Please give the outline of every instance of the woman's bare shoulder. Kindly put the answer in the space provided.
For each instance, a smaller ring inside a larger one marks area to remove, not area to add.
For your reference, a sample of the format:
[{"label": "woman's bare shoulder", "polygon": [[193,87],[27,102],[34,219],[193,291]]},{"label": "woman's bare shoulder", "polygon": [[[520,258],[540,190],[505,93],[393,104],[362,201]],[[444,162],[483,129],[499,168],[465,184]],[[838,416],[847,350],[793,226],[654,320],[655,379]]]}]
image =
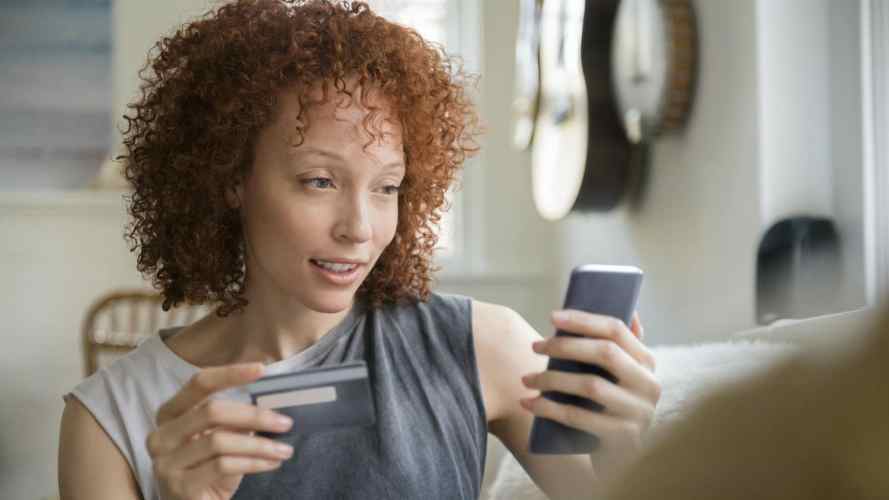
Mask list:
[{"label": "woman's bare shoulder", "polygon": [[489,424],[510,416],[517,404],[518,397],[525,395],[527,391],[521,383],[521,375],[545,368],[546,358],[534,353],[531,347],[532,342],[541,339],[540,335],[528,324],[520,314],[505,306],[473,300],[472,305],[472,330],[481,385]]},{"label": "woman's bare shoulder", "polygon": [[[100,499],[141,499],[141,493],[133,472],[127,460],[92,414],[77,398],[72,396],[67,398],[61,421],[58,460],[58,476],[60,496],[63,500]],[[101,471],[102,481],[96,481],[96,471]]]}]

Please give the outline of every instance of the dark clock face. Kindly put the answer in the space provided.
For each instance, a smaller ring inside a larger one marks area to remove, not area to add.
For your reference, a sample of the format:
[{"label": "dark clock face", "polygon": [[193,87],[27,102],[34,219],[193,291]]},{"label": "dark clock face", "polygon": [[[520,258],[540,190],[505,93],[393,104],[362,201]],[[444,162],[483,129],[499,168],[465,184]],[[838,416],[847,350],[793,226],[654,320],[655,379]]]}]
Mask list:
[{"label": "dark clock face", "polygon": [[631,142],[639,143],[653,136],[659,126],[667,84],[669,35],[665,20],[665,13],[659,0],[623,0],[619,8],[614,28],[611,57],[612,61],[612,83],[618,103],[619,113]]}]

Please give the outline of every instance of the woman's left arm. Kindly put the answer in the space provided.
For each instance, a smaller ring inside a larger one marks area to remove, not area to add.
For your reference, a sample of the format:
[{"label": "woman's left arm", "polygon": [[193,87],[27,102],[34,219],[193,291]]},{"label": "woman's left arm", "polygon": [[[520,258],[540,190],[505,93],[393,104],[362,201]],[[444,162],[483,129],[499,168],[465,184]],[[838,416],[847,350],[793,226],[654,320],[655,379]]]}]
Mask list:
[{"label": "woman's left arm", "polygon": [[[643,329],[637,315],[629,328],[617,319],[570,310],[553,313],[553,327],[582,337],[551,337],[545,341],[521,316],[506,308],[475,302],[473,309],[473,328],[482,383],[489,409],[489,428],[511,451],[536,483],[552,498],[588,497],[639,453],[643,437],[650,426],[661,388],[654,376],[654,357],[641,341]],[[528,453],[528,439],[534,415],[558,421],[568,426],[597,434],[602,444],[589,455],[537,455]],[[617,384],[598,376],[545,370],[548,356],[597,364],[614,374]],[[556,403],[540,396],[540,392],[549,390],[573,394],[591,399],[606,407],[602,412],[593,412],[571,405]]]}]

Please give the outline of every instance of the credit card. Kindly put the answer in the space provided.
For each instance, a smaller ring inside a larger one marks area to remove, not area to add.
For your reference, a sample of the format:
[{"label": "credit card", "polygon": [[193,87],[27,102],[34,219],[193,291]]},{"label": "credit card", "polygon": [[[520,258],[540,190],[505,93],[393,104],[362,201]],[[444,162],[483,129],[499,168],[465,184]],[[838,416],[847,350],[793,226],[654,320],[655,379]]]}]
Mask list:
[{"label": "credit card", "polygon": [[271,438],[296,434],[309,434],[358,426],[367,426],[375,424],[375,412],[366,363],[361,360],[333,366],[306,369],[290,373],[264,377],[246,386],[254,405],[273,410],[291,417],[294,423],[290,430],[284,433],[258,432],[257,435]]}]

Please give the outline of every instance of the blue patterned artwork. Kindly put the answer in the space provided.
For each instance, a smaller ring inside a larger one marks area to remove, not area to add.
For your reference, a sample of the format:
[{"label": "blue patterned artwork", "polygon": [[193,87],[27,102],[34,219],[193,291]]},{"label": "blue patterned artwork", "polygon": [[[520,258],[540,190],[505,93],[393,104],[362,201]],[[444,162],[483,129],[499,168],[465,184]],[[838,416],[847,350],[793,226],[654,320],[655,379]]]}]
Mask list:
[{"label": "blue patterned artwork", "polygon": [[109,153],[112,134],[111,117],[111,0],[0,0],[0,190],[76,189],[85,187]]}]

